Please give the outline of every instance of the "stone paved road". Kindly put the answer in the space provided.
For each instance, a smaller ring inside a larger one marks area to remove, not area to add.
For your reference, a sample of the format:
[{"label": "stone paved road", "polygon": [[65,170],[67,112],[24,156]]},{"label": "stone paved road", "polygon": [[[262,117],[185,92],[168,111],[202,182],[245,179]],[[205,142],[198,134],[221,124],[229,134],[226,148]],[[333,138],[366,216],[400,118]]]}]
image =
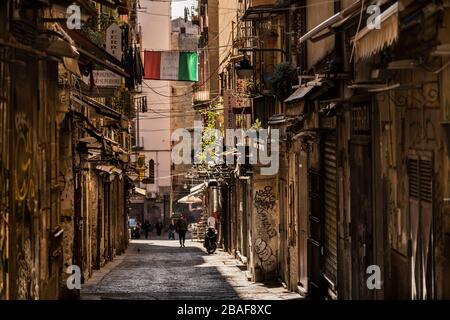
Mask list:
[{"label": "stone paved road", "polygon": [[279,284],[265,284],[249,282],[245,273],[239,267],[241,263],[219,249],[214,255],[207,255],[202,247],[201,243],[187,240],[185,248],[180,248],[178,241],[171,241],[153,237],[148,240],[133,240],[124,255],[116,257],[114,261],[107,264],[102,270],[94,272],[93,276],[82,286],[81,295],[82,299],[189,299],[243,299],[247,300],[256,299],[301,299],[300,295],[288,292]]}]

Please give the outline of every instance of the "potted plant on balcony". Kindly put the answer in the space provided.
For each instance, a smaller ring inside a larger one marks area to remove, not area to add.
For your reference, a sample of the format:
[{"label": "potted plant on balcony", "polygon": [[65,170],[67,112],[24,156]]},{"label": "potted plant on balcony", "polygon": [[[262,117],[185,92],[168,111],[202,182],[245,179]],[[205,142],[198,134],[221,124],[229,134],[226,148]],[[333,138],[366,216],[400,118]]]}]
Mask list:
[{"label": "potted plant on balcony", "polygon": [[272,87],[272,93],[278,100],[283,101],[291,94],[292,88],[293,83],[297,76],[296,71],[287,61],[276,66],[273,74],[269,81]]}]

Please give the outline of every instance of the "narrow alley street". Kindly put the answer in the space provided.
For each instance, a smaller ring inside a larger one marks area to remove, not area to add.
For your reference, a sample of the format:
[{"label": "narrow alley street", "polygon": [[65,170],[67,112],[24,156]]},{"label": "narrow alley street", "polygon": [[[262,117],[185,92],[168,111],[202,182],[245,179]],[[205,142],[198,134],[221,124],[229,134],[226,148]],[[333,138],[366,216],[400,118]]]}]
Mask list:
[{"label": "narrow alley street", "polygon": [[[450,300],[450,0],[19,0],[0,0],[0,300],[83,300],[82,304],[119,304],[118,300],[152,300],[160,308],[163,300],[182,305],[181,300],[195,300],[193,304],[207,304],[207,300],[233,300],[230,304],[257,305],[256,300],[289,300],[304,316],[301,305],[310,301],[351,300]],[[186,247],[180,247],[178,238],[187,235]]]},{"label": "narrow alley street", "polygon": [[240,269],[244,267],[240,262],[221,250],[211,255],[207,255],[200,242],[186,240],[186,248],[180,248],[178,240],[168,240],[164,235],[160,237],[153,236],[148,240],[132,240],[125,254],[119,256],[99,271],[94,271],[93,276],[82,286],[81,295],[83,300],[124,299],[145,299],[149,300],[192,299],[204,300],[217,299],[268,299],[272,300],[301,299],[299,294],[287,291],[281,284],[265,284],[248,281],[245,272]]}]

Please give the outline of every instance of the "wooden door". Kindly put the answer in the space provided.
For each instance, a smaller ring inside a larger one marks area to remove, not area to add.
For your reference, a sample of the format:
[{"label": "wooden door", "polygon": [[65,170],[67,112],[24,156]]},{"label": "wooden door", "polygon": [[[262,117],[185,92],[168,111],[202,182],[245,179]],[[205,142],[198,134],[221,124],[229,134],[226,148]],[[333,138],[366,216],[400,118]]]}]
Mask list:
[{"label": "wooden door", "polygon": [[351,234],[352,266],[352,299],[370,299],[370,293],[366,284],[366,272],[367,268],[371,263],[373,254],[372,229],[372,168],[371,145],[369,137],[353,137],[349,147],[351,202],[351,226],[350,230]]},{"label": "wooden door", "polygon": [[323,288],[323,279],[322,275],[323,257],[322,253],[323,247],[323,213],[322,184],[320,172],[310,169],[308,173],[309,215],[309,227],[308,250],[308,264],[309,292],[311,299],[321,299],[324,297]]}]

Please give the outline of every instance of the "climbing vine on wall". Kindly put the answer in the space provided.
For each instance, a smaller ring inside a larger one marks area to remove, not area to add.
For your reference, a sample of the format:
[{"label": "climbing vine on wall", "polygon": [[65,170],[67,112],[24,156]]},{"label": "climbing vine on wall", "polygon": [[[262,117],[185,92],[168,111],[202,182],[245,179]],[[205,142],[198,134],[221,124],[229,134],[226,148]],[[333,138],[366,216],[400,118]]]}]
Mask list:
[{"label": "climbing vine on wall", "polygon": [[211,104],[210,109],[205,110],[201,112],[204,120],[204,126],[202,132],[202,150],[200,153],[198,158],[201,164],[207,164],[208,161],[215,158],[215,147],[217,140],[216,134],[214,134],[216,129],[220,130],[223,136],[223,128],[221,128],[220,121],[221,110],[223,109],[223,101],[221,99]]}]

